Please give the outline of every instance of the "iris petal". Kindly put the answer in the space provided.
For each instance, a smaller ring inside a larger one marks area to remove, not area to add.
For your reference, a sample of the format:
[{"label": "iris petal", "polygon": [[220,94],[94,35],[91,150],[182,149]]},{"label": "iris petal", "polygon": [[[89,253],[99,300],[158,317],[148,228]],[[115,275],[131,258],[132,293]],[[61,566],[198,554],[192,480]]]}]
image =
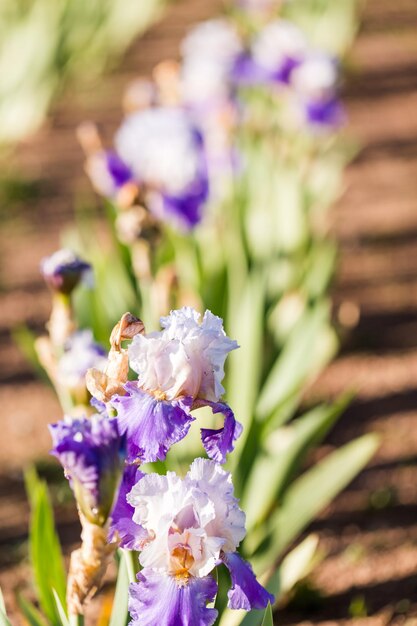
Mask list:
[{"label": "iris petal", "polygon": [[227,606],[232,609],[242,609],[247,611],[265,608],[269,602],[274,603],[274,596],[267,591],[257,580],[250,564],[240,557],[239,553],[228,553],[223,556],[223,562],[229,570],[232,582],[232,586],[228,593],[229,601]]},{"label": "iris petal", "polygon": [[168,451],[172,445],[185,437],[194,418],[190,414],[192,399],[187,397],[176,399],[171,401],[161,400],[140,389],[136,383],[130,382],[125,385],[126,395],[122,396],[114,396],[111,401],[118,413],[117,418],[120,432],[127,435],[128,461],[152,462],[158,460],[164,460]]},{"label": "iris petal", "polygon": [[223,428],[215,430],[213,429],[201,429],[201,437],[203,444],[208,456],[213,460],[222,464],[226,462],[227,453],[233,452],[235,440],[240,436],[243,429],[242,425],[236,421],[233,411],[227,404],[204,401],[198,401],[198,406],[210,406],[214,414],[221,413],[225,416]]},{"label": "iris petal", "polygon": [[131,583],[129,591],[129,611],[132,619],[129,626],[213,626],[217,616],[217,610],[206,607],[207,603],[213,600],[217,590],[217,583],[209,576],[202,578],[190,578],[180,584],[174,577],[156,572],[150,569],[144,569],[138,575],[138,583]]},{"label": "iris petal", "polygon": [[147,531],[133,521],[134,507],[128,503],[126,497],[133,487],[144,475],[135,465],[129,465],[125,467],[117,498],[111,514],[111,522],[109,530],[109,540],[118,539],[120,543],[120,547],[133,550],[140,550],[143,546],[143,540],[148,537]]}]

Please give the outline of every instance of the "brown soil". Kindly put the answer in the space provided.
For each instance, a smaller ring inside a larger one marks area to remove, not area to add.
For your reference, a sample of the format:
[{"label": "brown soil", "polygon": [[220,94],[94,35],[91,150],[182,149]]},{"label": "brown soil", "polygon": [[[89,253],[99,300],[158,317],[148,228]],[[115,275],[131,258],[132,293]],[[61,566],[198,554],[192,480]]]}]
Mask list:
[{"label": "brown soil", "polygon": [[[357,397],[319,454],[364,432],[377,431],[383,440],[376,458],[362,474],[310,528],[318,533],[328,556],[311,578],[310,585],[321,591],[322,601],[313,593],[299,595],[296,603],[280,612],[280,623],[327,624],[341,623],[375,625],[417,623],[417,199],[417,8],[415,0],[368,0],[363,27],[349,60],[352,74],[346,90],[351,132],[365,146],[346,173],[346,192],[334,212],[334,228],[341,250],[339,271],[333,291],[336,317],[346,303],[360,308],[360,320],[353,329],[344,331],[342,353],[309,392],[312,399],[330,398],[348,388],[357,388]],[[183,0],[169,10],[167,16],[130,50],[121,68],[113,76],[66,93],[41,131],[20,146],[11,166],[25,179],[36,181],[37,195],[28,203],[17,203],[1,208],[0,261],[0,403],[2,407],[0,453],[0,583],[13,606],[12,589],[17,585],[28,589],[28,566],[19,564],[26,551],[28,513],[21,474],[22,465],[45,456],[50,446],[46,426],[61,413],[52,391],[38,382],[12,340],[11,329],[23,323],[40,333],[49,313],[49,296],[38,275],[38,260],[58,247],[60,229],[72,222],[74,203],[95,202],[82,171],[82,157],[73,133],[77,124],[87,118],[97,120],[109,138],[120,118],[120,94],[126,82],[138,74],[148,73],[157,61],[177,54],[179,40],[190,24],[214,13],[218,3],[199,0]],[[78,531],[74,516],[64,507],[58,511],[59,532],[67,548],[77,541]]]}]

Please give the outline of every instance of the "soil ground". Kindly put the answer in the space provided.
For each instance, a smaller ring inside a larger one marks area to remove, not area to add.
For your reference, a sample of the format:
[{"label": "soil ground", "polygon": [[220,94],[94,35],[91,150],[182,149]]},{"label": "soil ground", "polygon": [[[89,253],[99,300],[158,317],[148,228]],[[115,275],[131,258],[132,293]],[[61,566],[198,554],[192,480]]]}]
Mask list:
[{"label": "soil ground", "polygon": [[[333,291],[336,316],[348,308],[360,312],[358,324],[344,334],[341,353],[310,391],[312,397],[329,399],[347,388],[357,388],[357,398],[328,439],[320,454],[366,431],[380,432],[382,445],[371,465],[309,528],[317,532],[328,558],[319,566],[296,603],[280,612],[281,624],[363,624],[367,626],[397,624],[417,625],[417,113],[417,6],[414,0],[368,0],[361,32],[350,57],[351,75],[346,91],[351,133],[364,147],[346,172],[346,191],[333,212],[334,231],[340,245],[340,263]],[[74,204],[95,202],[82,171],[82,156],[74,135],[76,125],[87,118],[98,121],[109,139],[120,118],[120,95],[127,82],[136,75],[148,73],[157,61],[177,55],[179,40],[191,24],[216,12],[216,3],[199,0],[182,0],[129,51],[120,69],[105,79],[66,92],[41,131],[21,145],[9,164],[10,170],[34,185],[9,184],[8,205],[0,207],[2,226],[0,237],[0,395],[2,436],[0,440],[0,583],[13,606],[12,588],[29,588],[28,569],[25,562],[28,513],[21,472],[24,465],[45,456],[50,445],[46,425],[61,414],[53,393],[38,381],[13,341],[11,330],[23,322],[40,334],[49,313],[49,296],[39,276],[38,261],[58,247],[60,229],[72,223]],[[78,528],[74,516],[64,507],[58,511],[59,532],[67,548],[77,540]],[[25,200],[25,192],[31,192],[30,201]]]}]

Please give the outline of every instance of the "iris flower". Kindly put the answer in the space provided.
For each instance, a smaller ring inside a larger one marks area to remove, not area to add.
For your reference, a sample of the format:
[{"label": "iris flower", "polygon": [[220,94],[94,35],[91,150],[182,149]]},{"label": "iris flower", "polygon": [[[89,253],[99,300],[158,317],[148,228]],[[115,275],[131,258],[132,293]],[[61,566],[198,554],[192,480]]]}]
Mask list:
[{"label": "iris flower", "polygon": [[211,574],[217,566],[224,564],[230,572],[231,587],[228,593],[228,607],[234,609],[262,609],[275,599],[257,581],[251,567],[236,551],[245,534],[245,516],[235,497],[230,474],[226,472],[215,462],[205,459],[196,459],[183,480],[171,471],[165,476],[151,474],[141,477],[127,496],[128,503],[134,508],[133,519],[142,544],[139,560],[143,569],[137,576],[139,582],[130,584],[129,610],[132,618],[131,626],[212,626],[217,616],[217,609],[206,607],[215,597],[217,585]]},{"label": "iris flower", "polygon": [[207,310],[200,324],[200,314],[190,307],[184,307],[161,319],[162,331],[136,335],[129,347],[129,365],[138,375],[137,380],[124,384],[125,395],[116,394],[111,399],[111,403],[116,410],[120,433],[126,434],[128,458],[130,462],[149,462],[164,459],[170,447],[185,437],[194,418],[190,411],[208,405],[214,413],[224,415],[224,426],[218,429],[201,429],[202,442],[209,457],[221,463],[225,462],[227,453],[233,450],[235,439],[240,435],[242,428],[228,405],[220,401],[224,389],[221,383],[224,376],[224,364],[228,353],[238,347],[236,342],[226,336],[221,319]]}]

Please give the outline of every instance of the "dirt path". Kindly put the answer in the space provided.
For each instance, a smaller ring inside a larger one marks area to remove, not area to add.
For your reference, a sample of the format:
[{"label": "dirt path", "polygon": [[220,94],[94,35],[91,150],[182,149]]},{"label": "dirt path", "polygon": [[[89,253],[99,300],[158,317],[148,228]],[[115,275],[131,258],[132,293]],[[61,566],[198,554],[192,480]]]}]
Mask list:
[{"label": "dirt path", "polygon": [[[347,191],[334,213],[334,228],[340,242],[341,262],[334,290],[336,309],[345,301],[360,307],[360,322],[346,335],[341,356],[323,375],[311,392],[316,398],[328,398],[351,386],[359,389],[357,398],[320,453],[366,431],[378,431],[382,437],[382,446],[374,462],[313,526],[330,556],[313,575],[312,582],[326,598],[321,603],[315,594],[304,595],[304,610],[294,607],[281,612],[280,623],[328,623],[417,624],[417,192],[417,6],[414,0],[368,0],[362,31],[351,57],[353,76],[346,91],[352,132],[365,147],[346,173]],[[88,117],[100,122],[109,138],[120,117],[120,92],[130,77],[148,72],[158,60],[177,54],[178,41],[190,24],[215,12],[215,3],[202,0],[183,0],[130,51],[120,71],[110,78],[69,93],[54,111],[47,126],[18,150],[17,163],[24,177],[37,179],[37,197],[28,204],[18,202],[0,209],[0,392],[2,437],[0,443],[0,584],[10,589],[17,582],[27,587],[27,569],[17,564],[26,551],[27,510],[21,476],[22,463],[46,453],[50,442],[46,427],[60,412],[52,392],[39,384],[12,342],[10,331],[20,321],[40,332],[48,314],[49,299],[37,272],[39,259],[56,248],[61,227],[71,222],[75,180],[76,202],[90,201],[92,197],[82,171],[82,157],[73,134],[76,125]],[[70,518],[60,515],[60,530],[66,544],[76,540],[77,532]]]}]

